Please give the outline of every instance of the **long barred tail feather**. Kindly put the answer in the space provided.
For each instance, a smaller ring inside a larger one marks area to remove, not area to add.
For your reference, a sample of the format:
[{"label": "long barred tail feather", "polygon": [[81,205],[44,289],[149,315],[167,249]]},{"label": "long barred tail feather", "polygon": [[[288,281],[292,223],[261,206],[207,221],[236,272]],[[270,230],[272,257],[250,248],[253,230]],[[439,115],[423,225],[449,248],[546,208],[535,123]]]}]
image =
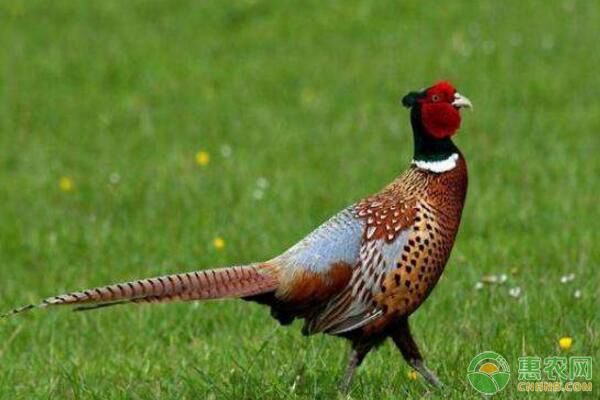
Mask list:
[{"label": "long barred tail feather", "polygon": [[4,318],[38,308],[59,305],[78,305],[75,309],[79,311],[104,307],[126,303],[149,303],[243,297],[256,295],[273,291],[277,289],[279,282],[277,271],[271,264],[262,263],[245,266],[231,267],[168,275],[152,278],[120,283],[49,297],[39,304],[32,304],[17,308],[0,316]]},{"label": "long barred tail feather", "polygon": [[122,300],[124,301],[119,301],[107,303],[103,303],[88,305],[80,306],[73,308],[73,311],[77,312],[84,311],[96,310],[97,309],[108,307],[119,305],[127,304],[133,302],[130,300]]}]

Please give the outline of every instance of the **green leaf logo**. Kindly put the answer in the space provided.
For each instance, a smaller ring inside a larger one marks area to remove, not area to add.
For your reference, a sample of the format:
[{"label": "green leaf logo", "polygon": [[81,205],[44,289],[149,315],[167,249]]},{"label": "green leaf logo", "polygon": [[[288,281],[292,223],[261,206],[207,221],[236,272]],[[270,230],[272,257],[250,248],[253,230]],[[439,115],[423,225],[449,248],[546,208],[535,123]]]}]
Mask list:
[{"label": "green leaf logo", "polygon": [[497,393],[505,388],[510,378],[510,369],[506,359],[496,352],[490,351],[486,351],[475,356],[472,360],[467,370],[467,377],[472,387],[476,390],[483,394],[492,395]]}]

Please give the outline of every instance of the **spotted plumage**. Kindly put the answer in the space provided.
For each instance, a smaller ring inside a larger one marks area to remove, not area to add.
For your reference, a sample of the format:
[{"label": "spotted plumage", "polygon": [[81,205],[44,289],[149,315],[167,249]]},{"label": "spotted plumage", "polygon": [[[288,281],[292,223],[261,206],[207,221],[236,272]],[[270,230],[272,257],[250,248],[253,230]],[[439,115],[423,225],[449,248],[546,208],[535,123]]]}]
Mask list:
[{"label": "spotted plumage", "polygon": [[409,169],[381,191],[347,207],[282,254],[268,261],[242,266],[190,272],[115,284],[51,297],[39,304],[18,308],[3,316],[12,315],[35,308],[59,305],[74,305],[79,309],[90,309],[125,303],[143,303],[235,297],[268,305],[274,318],[283,324],[288,324],[297,318],[304,319],[304,334],[326,333],[350,339],[353,349],[342,385],[343,391],[348,388],[354,371],[369,351],[390,336],[406,360],[432,384],[440,385],[438,378],[426,368],[409,329],[408,318],[425,300],[438,281],[450,255],[458,229],[467,188],[467,163],[450,138],[460,127],[459,108],[471,105],[448,82],[440,82],[424,91],[410,93],[403,98],[403,104],[410,109],[415,147],[414,159]]}]

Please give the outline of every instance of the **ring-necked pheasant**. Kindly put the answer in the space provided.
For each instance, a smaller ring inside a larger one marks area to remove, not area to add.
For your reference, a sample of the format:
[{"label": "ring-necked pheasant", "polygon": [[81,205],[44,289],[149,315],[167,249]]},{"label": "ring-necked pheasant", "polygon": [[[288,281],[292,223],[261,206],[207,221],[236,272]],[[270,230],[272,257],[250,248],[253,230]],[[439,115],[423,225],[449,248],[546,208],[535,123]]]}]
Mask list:
[{"label": "ring-necked pheasant", "polygon": [[408,363],[434,385],[439,386],[441,382],[426,366],[409,330],[408,318],[425,300],[439,279],[449,257],[459,225],[467,188],[467,172],[465,160],[450,138],[458,131],[461,120],[459,108],[472,106],[469,100],[459,94],[450,83],[442,81],[427,89],[409,93],[402,100],[402,104],[411,110],[411,122],[414,135],[414,158],[409,169],[381,191],[344,209],[284,253],[268,261],[239,266],[177,274],[110,285],[48,298],[40,304],[21,307],[3,315],[8,316],[38,307],[58,305],[78,305],[78,309],[90,309],[125,303],[139,303],[222,298],[241,298],[269,305],[274,318],[285,325],[297,318],[305,319],[303,333],[307,335],[321,332],[350,339],[353,350],[340,388],[347,391],[355,369],[372,349],[390,336]]}]

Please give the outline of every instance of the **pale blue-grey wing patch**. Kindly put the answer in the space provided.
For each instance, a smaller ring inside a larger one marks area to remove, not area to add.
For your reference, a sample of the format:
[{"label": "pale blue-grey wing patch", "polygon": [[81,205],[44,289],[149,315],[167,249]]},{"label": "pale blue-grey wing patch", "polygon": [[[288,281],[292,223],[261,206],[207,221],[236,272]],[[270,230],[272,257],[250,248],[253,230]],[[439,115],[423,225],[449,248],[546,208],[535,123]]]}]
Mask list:
[{"label": "pale blue-grey wing patch", "polygon": [[312,272],[325,273],[333,264],[341,262],[348,264],[354,267],[358,261],[361,245],[361,241],[365,226],[364,222],[353,215],[352,206],[343,210],[331,218],[295,245],[274,260],[288,269],[307,269]]},{"label": "pale blue-grey wing patch", "polygon": [[331,300],[321,313],[314,317],[309,324],[309,332],[313,333],[320,332],[326,332],[336,334],[359,328],[363,326],[382,315],[382,311],[378,309],[373,300],[374,295],[381,291],[381,286],[385,277],[395,266],[396,261],[408,241],[409,229],[400,232],[394,241],[388,243],[382,239],[364,242],[359,252],[359,261],[354,271],[349,284],[345,290]]}]

